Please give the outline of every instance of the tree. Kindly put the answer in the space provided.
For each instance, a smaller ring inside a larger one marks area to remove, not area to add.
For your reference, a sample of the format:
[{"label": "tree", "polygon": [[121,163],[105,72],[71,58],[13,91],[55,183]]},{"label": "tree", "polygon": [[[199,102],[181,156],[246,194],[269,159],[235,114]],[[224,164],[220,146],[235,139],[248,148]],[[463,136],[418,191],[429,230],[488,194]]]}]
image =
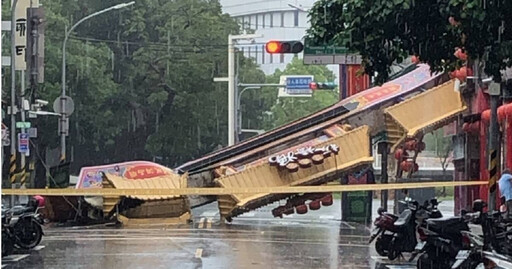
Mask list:
[{"label": "tree", "polygon": [[[264,88],[263,95],[266,104],[271,104],[270,113],[272,117],[265,117],[265,121],[264,126],[266,130],[275,128],[315,112],[333,104],[338,101],[338,91],[327,91],[323,90],[314,92],[312,97],[300,97],[278,98],[277,95],[278,92],[276,88]],[[278,69],[274,74],[267,77],[267,83],[279,84],[280,76],[285,75],[313,75],[315,80],[321,82],[334,81],[334,74],[324,66],[314,65],[304,65],[301,59],[294,57],[291,63],[289,63],[283,71]]]},{"label": "tree", "polygon": [[432,71],[452,71],[465,63],[454,55],[454,49],[459,48],[465,52],[469,60],[479,59],[485,61],[485,72],[497,82],[501,80],[500,70],[512,65],[512,18],[511,12],[512,2],[505,0],[427,0],[423,1],[407,0],[379,1],[351,0],[322,0],[316,2],[310,13],[311,27],[308,31],[308,36],[318,43],[328,42],[347,46],[351,50],[360,53],[363,58],[363,66],[366,73],[373,75],[377,72],[376,81],[381,83],[387,80],[391,65],[396,62],[400,63],[408,55],[418,55],[420,60],[430,65]]},{"label": "tree", "polygon": [[[70,133],[68,147],[74,149],[72,172],[77,173],[82,166],[133,160],[156,160],[171,167],[202,155],[227,143],[227,86],[213,82],[213,77],[224,77],[227,70],[227,34],[236,34],[240,31],[237,22],[227,14],[223,14],[219,2],[202,0],[163,1],[140,0],[130,7],[103,14],[85,22],[75,29],[67,45],[67,94],[75,100],[75,111],[70,119]],[[47,21],[45,33],[45,81],[33,97],[53,101],[61,93],[61,51],[65,25],[69,27],[79,19],[101,9],[123,2],[94,0],[68,2],[61,0],[55,0],[44,4]],[[40,147],[56,148],[59,144],[57,133],[57,119],[53,117],[38,117]],[[263,82],[265,77],[253,62],[240,55],[240,76],[248,80]],[[261,117],[250,98],[246,104],[250,107],[244,117],[256,123]],[[3,15],[9,17],[8,9],[2,9]],[[10,85],[4,85],[7,90]]]}]

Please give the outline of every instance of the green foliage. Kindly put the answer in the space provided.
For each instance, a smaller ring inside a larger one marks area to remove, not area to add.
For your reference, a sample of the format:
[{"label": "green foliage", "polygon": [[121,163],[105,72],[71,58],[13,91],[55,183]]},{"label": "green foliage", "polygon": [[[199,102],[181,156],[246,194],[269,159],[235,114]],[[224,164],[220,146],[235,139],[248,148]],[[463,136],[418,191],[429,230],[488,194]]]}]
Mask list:
[{"label": "green foliage", "polygon": [[[268,88],[263,90],[266,104],[273,104],[270,110],[271,116],[265,117],[264,126],[266,130],[275,128],[320,110],[337,102],[338,98],[338,91],[316,91],[311,98],[294,97],[282,98],[277,98],[277,88]],[[315,81],[323,82],[328,81],[334,81],[334,74],[324,66],[314,65],[304,65],[301,60],[296,57],[286,67],[283,71],[277,69],[274,74],[267,77],[267,83],[279,84],[280,76],[285,75],[314,75]]]},{"label": "green foliage", "polygon": [[[227,143],[227,84],[213,82],[213,77],[226,77],[227,65],[227,34],[237,34],[240,30],[235,20],[222,12],[218,1],[196,0],[166,1],[139,0],[133,6],[99,15],[79,25],[69,39],[67,46],[67,94],[74,99],[76,108],[70,120],[70,134],[67,145],[74,150],[72,169],[75,174],[81,166],[158,157],[162,163],[172,167],[211,151]],[[43,2],[46,14],[45,63],[45,80],[33,97],[52,101],[60,95],[62,47],[65,25],[69,27],[82,18],[94,12],[125,1],[103,1],[99,0],[73,1],[56,0]],[[57,147],[59,143],[57,135],[57,120],[53,117],[38,117],[40,147]],[[266,75],[251,61],[240,55],[240,77],[245,82],[264,82]],[[257,125],[261,123],[260,97],[247,96],[244,118]],[[3,15],[8,18],[9,14],[2,8]]]},{"label": "green foliage", "polygon": [[[486,59],[485,72],[495,78],[496,82],[500,80],[500,70],[512,64],[512,16],[510,12],[512,8],[512,2],[505,0],[492,1],[470,0],[425,0],[421,1],[411,0],[378,1],[356,0],[321,0],[316,2],[310,12],[311,27],[308,31],[308,36],[318,43],[329,42],[346,46],[351,50],[359,52],[363,58],[363,65],[367,74],[377,74],[376,81],[381,83],[387,80],[391,65],[396,62],[400,63],[407,55],[418,55],[422,61],[430,65],[433,71],[451,71],[462,64],[453,54],[456,47],[463,48],[467,51],[469,59]],[[459,24],[452,25],[448,20],[452,16]],[[503,23],[504,29],[500,35],[499,30]]]}]

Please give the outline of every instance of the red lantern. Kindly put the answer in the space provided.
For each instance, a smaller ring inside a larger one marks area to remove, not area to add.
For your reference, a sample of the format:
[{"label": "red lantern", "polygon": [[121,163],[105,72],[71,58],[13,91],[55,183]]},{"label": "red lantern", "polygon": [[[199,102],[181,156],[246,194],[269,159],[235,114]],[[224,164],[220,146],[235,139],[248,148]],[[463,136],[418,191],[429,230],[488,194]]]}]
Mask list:
[{"label": "red lantern", "polygon": [[411,150],[411,151],[416,149],[416,143],[417,143],[415,139],[411,139],[413,140],[406,141],[404,146],[406,150]]},{"label": "red lantern", "polygon": [[454,56],[461,60],[466,61],[467,59],[467,55],[466,53],[461,50],[463,49],[457,48],[455,54],[454,52]]},{"label": "red lantern", "polygon": [[408,153],[402,149],[401,148],[396,150],[394,155],[395,159],[399,160],[399,161],[406,157],[408,157]]},{"label": "red lantern", "polygon": [[321,199],[322,206],[329,206],[333,204],[333,198],[332,194],[328,194],[326,195],[322,198]]},{"label": "red lantern", "polygon": [[403,171],[410,171],[410,168],[411,170],[413,164],[411,163],[413,162],[409,161],[403,160],[405,161],[401,162],[400,167]]},{"label": "red lantern", "polygon": [[412,63],[417,64],[421,63],[420,62],[419,56],[413,55],[411,58]]},{"label": "red lantern", "polygon": [[299,214],[306,214],[308,212],[308,208],[307,205],[303,204],[304,205],[300,205],[296,206],[296,213]]},{"label": "red lantern", "polygon": [[309,203],[309,209],[312,210],[316,210],[320,209],[321,206],[320,201],[321,200],[315,200]]}]

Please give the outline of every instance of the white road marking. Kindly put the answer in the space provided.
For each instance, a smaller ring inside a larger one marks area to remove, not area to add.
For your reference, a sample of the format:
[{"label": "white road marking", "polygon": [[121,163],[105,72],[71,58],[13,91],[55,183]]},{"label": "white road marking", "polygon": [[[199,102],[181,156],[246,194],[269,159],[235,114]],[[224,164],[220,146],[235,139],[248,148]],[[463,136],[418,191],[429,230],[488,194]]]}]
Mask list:
[{"label": "white road marking", "polygon": [[294,214],[287,215],[283,214],[283,218],[293,218]]},{"label": "white road marking", "polygon": [[201,248],[197,248],[195,254],[195,258],[199,258],[198,259],[202,257],[203,249]]},{"label": "white road marking", "polygon": [[206,228],[209,229],[213,228],[212,227],[212,219],[211,218],[207,218],[206,224]]},{"label": "white road marking", "polygon": [[200,219],[198,226],[199,229],[203,229],[204,227],[205,222],[206,218],[204,218],[204,217]]},{"label": "white road marking", "polygon": [[29,254],[23,254],[19,255],[10,255],[2,258],[2,261],[5,262],[17,262],[29,256]]},{"label": "white road marking", "polygon": [[40,245],[35,247],[31,250],[33,250],[38,251],[43,249],[46,247],[44,245]]},{"label": "white road marking", "polygon": [[322,215],[318,218],[321,219],[333,219],[336,217],[332,215]]}]

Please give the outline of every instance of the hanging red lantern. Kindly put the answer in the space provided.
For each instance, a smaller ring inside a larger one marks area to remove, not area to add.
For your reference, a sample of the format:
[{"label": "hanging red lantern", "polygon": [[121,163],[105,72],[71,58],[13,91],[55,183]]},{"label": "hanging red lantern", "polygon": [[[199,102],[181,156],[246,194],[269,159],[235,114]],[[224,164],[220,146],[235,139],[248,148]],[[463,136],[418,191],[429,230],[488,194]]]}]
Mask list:
[{"label": "hanging red lantern", "polygon": [[396,150],[394,155],[395,159],[399,160],[399,161],[406,157],[408,157],[408,153],[406,151],[401,148],[400,148]]},{"label": "hanging red lantern", "polygon": [[401,162],[400,167],[403,171],[410,171],[413,166],[413,163],[411,161],[407,161],[405,160]]},{"label": "hanging red lantern", "polygon": [[306,214],[308,212],[308,208],[307,205],[303,204],[303,205],[296,206],[296,213],[299,214]]},{"label": "hanging red lantern", "polygon": [[466,61],[467,61],[467,55],[461,48],[457,48],[454,54],[454,56],[461,60]]},{"label": "hanging red lantern", "polygon": [[410,140],[406,142],[405,143],[404,148],[407,150],[411,150],[411,151],[416,149],[416,143],[417,143],[415,139],[411,139],[413,140]]},{"label": "hanging red lantern", "polygon": [[333,198],[332,194],[327,194],[329,195],[326,195],[322,198],[321,199],[322,206],[329,206],[333,204]]},{"label": "hanging red lantern", "polygon": [[419,56],[413,55],[411,58],[412,63],[417,64],[421,63],[420,62]]},{"label": "hanging red lantern", "polygon": [[320,200],[313,200],[313,201],[309,203],[309,209],[312,210],[316,210],[320,209],[321,205]]}]

